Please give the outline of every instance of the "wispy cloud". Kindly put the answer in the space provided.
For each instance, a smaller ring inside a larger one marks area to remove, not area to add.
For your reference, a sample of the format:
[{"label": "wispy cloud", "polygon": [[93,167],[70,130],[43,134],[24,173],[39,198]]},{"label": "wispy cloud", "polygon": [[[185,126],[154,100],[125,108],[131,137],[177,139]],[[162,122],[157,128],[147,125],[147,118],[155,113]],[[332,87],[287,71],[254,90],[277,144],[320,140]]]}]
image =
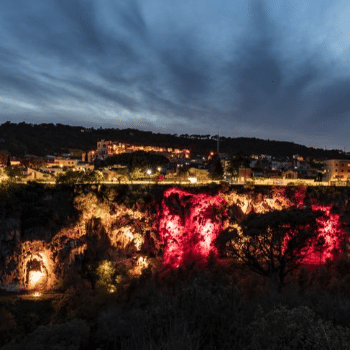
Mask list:
[{"label": "wispy cloud", "polygon": [[[176,6],[160,0],[138,0],[118,1],[77,0],[17,1],[3,0],[0,17],[0,106],[2,110],[0,121],[24,119],[29,122],[65,122],[73,124],[125,127],[126,118],[144,121],[155,120],[163,131],[173,133],[220,133],[227,136],[248,136],[288,140],[319,146],[349,147],[348,135],[350,110],[350,76],[349,72],[350,32],[347,19],[350,12],[346,1],[298,1],[292,2],[211,0],[204,3],[198,0],[176,2]],[[138,127],[136,122],[127,125]]]}]

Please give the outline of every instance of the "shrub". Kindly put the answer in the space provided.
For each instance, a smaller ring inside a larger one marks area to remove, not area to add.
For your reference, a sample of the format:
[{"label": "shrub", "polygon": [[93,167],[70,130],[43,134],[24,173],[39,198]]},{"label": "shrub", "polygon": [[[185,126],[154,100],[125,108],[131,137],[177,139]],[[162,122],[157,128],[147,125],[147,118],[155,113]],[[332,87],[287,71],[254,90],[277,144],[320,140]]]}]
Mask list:
[{"label": "shrub", "polygon": [[96,287],[104,291],[109,291],[114,289],[114,278],[116,273],[114,268],[111,262],[110,261],[104,260],[99,265],[96,271],[97,277]]},{"label": "shrub", "polygon": [[86,322],[78,319],[58,325],[39,326],[35,331],[30,334],[22,341],[18,345],[12,342],[3,347],[3,350],[26,350],[30,349],[41,350],[75,350],[80,349],[82,345],[88,341],[89,333],[89,327]]},{"label": "shrub", "polygon": [[350,334],[349,329],[339,326],[333,326],[331,322],[319,319],[313,311],[307,307],[302,306],[289,310],[284,306],[279,306],[265,315],[261,315],[250,327],[251,341],[250,348],[258,350],[262,349],[275,350],[283,349],[287,350],[314,349],[322,350],[337,349],[350,349]]},{"label": "shrub", "polygon": [[137,288],[130,304],[125,308],[118,306],[113,309],[107,308],[101,313],[98,322],[98,328],[96,340],[97,344],[114,344],[115,348],[119,346],[125,349],[211,349],[242,348],[246,342],[247,317],[236,286],[232,284],[226,285],[209,280],[206,276],[198,276],[190,282],[178,283],[175,294],[170,296],[160,292],[151,284],[147,284],[142,288]]},{"label": "shrub", "polygon": [[0,308],[0,346],[7,342],[11,339],[11,336],[14,336],[16,332],[16,322],[15,318],[11,312],[5,309]]}]

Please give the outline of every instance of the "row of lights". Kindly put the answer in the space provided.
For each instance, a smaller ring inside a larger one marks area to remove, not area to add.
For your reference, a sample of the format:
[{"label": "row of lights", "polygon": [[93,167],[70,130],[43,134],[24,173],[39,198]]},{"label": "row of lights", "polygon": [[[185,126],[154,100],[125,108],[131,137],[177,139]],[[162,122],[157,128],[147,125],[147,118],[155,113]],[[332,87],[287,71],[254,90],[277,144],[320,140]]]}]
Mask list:
[{"label": "row of lights", "polygon": [[[188,177],[189,182],[193,184],[197,182],[197,178],[195,177]],[[149,169],[145,172],[150,176],[152,174],[152,170],[150,169]],[[161,171],[161,167],[159,167],[156,169],[160,172]]]},{"label": "row of lights", "polygon": [[[152,170],[150,169],[149,169],[146,171],[147,175],[151,175],[152,174]],[[157,167],[157,171],[159,172],[163,169],[161,167]]]}]

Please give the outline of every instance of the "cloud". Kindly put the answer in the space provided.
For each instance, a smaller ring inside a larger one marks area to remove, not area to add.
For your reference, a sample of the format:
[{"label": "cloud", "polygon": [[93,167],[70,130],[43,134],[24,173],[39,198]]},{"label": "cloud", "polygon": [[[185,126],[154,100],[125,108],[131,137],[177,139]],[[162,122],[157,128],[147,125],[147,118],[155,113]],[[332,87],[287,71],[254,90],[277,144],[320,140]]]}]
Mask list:
[{"label": "cloud", "polygon": [[[342,14],[342,26],[332,25],[331,17],[347,6],[341,1],[329,6],[325,1],[313,12],[313,2],[298,1],[294,4],[277,4],[271,1],[209,1],[204,5],[200,0],[180,1],[175,5],[160,0],[128,1],[69,0],[17,1],[3,0],[0,16],[0,90],[3,98],[0,102],[6,111],[0,118],[26,118],[45,122],[84,121],[85,125],[110,120],[112,115],[152,118],[169,131],[185,129],[190,133],[215,133],[219,131],[227,136],[249,136],[275,139],[284,138],[304,143],[311,139],[318,144],[330,143],[337,144],[348,143],[346,131],[349,126],[349,110],[350,80],[345,56],[348,51],[345,39],[335,53],[335,45],[329,39],[340,35],[345,26]],[[326,29],[319,25],[321,20],[328,24]]]}]

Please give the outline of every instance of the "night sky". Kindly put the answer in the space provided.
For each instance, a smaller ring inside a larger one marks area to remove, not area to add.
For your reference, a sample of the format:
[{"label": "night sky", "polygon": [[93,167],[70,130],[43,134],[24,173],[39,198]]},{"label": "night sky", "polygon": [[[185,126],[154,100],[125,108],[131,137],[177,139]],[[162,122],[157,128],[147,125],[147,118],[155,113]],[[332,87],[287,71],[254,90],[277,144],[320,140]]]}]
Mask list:
[{"label": "night sky", "polygon": [[172,0],[1,0],[0,26],[0,122],[57,123],[95,127],[137,128],[156,132],[178,134],[218,134],[233,137],[240,136],[289,141],[319,147],[350,149],[350,71],[349,67],[350,49],[350,1],[297,0],[289,1],[265,0]]}]

